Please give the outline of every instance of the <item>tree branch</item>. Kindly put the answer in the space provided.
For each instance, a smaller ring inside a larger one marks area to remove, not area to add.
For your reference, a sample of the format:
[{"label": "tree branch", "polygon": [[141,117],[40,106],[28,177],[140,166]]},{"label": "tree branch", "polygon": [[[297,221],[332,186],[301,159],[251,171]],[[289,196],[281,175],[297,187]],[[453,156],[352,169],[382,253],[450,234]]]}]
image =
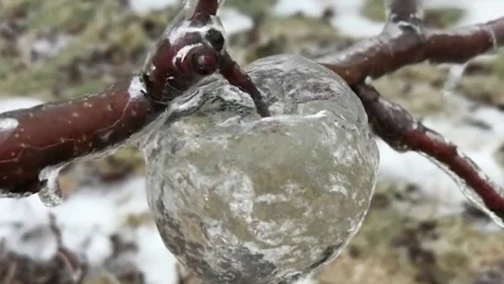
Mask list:
[{"label": "tree branch", "polygon": [[220,67],[220,72],[225,79],[231,84],[239,88],[243,91],[247,93],[252,99],[256,108],[258,114],[262,117],[267,117],[271,116],[270,112],[266,103],[264,102],[263,97],[259,90],[248,75],[230,56],[226,51],[222,57],[222,61]]},{"label": "tree branch", "polygon": [[435,160],[437,165],[450,174],[458,183],[465,195],[479,208],[489,213],[498,223],[503,224],[504,220],[504,190],[490,180],[472,160],[460,151],[458,147],[434,131],[426,127],[415,118],[401,106],[382,97],[374,87],[364,84],[357,84],[351,86],[363,104],[368,116],[370,124],[374,132],[396,151],[413,151],[421,153]]},{"label": "tree branch", "polygon": [[344,50],[331,62],[322,64],[342,76],[356,93],[365,107],[372,130],[390,146],[397,151],[415,151],[425,155],[445,171],[456,181],[463,192],[477,207],[486,212],[500,225],[504,227],[504,190],[490,180],[477,165],[454,145],[439,134],[423,125],[401,106],[382,97],[374,87],[363,83],[367,77],[376,78],[395,71],[407,65],[427,61],[434,63],[462,63],[476,56],[497,48],[504,44],[504,17],[483,24],[479,24],[451,31],[425,30],[423,23],[423,13],[419,6],[419,0],[386,0],[387,8],[387,22],[383,31],[379,36],[365,40]]},{"label": "tree branch", "polygon": [[[337,73],[350,84],[361,82],[367,77],[376,78],[395,71],[405,66],[426,61],[433,63],[462,63],[476,56],[492,50],[504,44],[504,17],[483,24],[479,24],[457,29],[452,31],[424,30],[421,23],[422,14],[418,8],[413,7],[414,1],[389,0],[389,22],[384,30],[379,36],[363,40],[352,46],[342,51],[335,57],[319,60],[323,65]],[[402,6],[396,3],[411,3]]]},{"label": "tree branch", "polygon": [[[204,33],[201,28],[214,24],[210,15],[217,12],[219,0],[200,0],[195,3],[195,13],[186,21],[186,25],[170,25],[158,39],[145,64],[144,68],[139,74],[110,86],[99,93],[70,101],[47,104],[27,109],[17,110],[0,114],[0,197],[22,197],[51,188],[52,181],[39,174],[45,169],[57,169],[69,162],[89,156],[106,154],[108,150],[119,148],[136,133],[141,131],[163,113],[174,99],[179,97],[203,79],[217,71],[221,51],[208,44],[212,32]],[[216,43],[220,45],[220,38],[216,36]],[[188,28],[190,26],[200,29]]]},{"label": "tree branch", "polygon": [[216,15],[217,11],[219,7],[219,1],[217,0],[201,0],[197,1],[196,6],[194,11],[194,15],[198,14],[199,13],[203,14]]}]

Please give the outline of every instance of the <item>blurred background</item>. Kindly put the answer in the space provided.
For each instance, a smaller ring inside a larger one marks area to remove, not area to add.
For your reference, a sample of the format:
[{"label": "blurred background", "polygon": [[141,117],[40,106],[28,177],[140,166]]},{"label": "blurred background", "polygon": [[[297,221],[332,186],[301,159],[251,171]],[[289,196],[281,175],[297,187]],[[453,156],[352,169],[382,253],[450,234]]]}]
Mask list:
[{"label": "blurred background", "polygon": [[[20,200],[0,199],[0,281],[5,284],[46,283],[70,283],[82,273],[86,273],[84,283],[128,283],[171,284],[182,283],[183,273],[164,246],[151,219],[146,201],[143,157],[134,149],[126,148],[106,158],[70,166],[59,178],[67,201],[58,207],[46,209],[36,196]],[[327,284],[346,283],[458,283],[491,284],[504,283],[504,233],[484,215],[469,205],[452,179],[418,154],[397,154],[378,140],[381,155],[380,178],[369,214],[360,232],[343,253],[310,282]],[[176,13],[176,0],[0,0],[0,112],[32,106],[44,102],[70,99],[101,90],[105,86],[137,71],[143,62],[148,48]],[[374,83],[383,94],[406,107],[426,124],[455,142],[499,184],[504,184],[504,52],[479,57],[463,66],[421,64],[403,69]],[[362,38],[379,34],[385,21],[383,0],[227,0],[220,14],[227,32],[230,52],[243,65],[261,57],[281,53],[297,53],[312,58],[333,54]],[[504,14],[504,0],[425,0],[426,24],[434,28],[449,28],[488,21]],[[56,253],[58,237],[67,251]]]}]

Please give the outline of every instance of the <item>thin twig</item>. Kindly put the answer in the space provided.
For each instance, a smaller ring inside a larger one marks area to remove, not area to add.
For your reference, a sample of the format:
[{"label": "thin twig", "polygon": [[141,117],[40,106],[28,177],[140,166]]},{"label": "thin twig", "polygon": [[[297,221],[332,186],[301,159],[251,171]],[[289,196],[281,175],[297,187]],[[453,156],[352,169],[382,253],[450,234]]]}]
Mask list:
[{"label": "thin twig", "polygon": [[[482,24],[478,24],[450,31],[426,30],[421,23],[422,12],[416,5],[416,1],[405,1],[395,0],[390,2],[389,20],[384,30],[379,36],[363,40],[340,52],[337,56],[319,60],[323,65],[337,73],[350,84],[362,82],[368,77],[377,78],[395,71],[405,66],[426,61],[433,63],[463,63],[476,56],[495,49],[504,44],[504,17]],[[391,28],[391,25],[397,27],[397,29]],[[403,6],[396,4],[403,2]]]},{"label": "thin twig", "polygon": [[222,58],[223,62],[221,64],[220,72],[224,78],[226,78],[229,83],[239,88],[243,91],[250,95],[253,101],[256,108],[258,114],[262,117],[267,117],[271,116],[270,112],[267,105],[264,100],[262,95],[259,90],[248,75],[246,73],[230,56],[226,51]]},{"label": "thin twig", "polygon": [[470,26],[453,31],[428,31],[424,29],[423,13],[418,0],[387,0],[387,22],[383,31],[379,36],[365,40],[343,51],[331,62],[322,64],[342,76],[357,94],[365,108],[373,131],[389,145],[397,151],[414,151],[422,153],[450,174],[458,182],[466,196],[483,210],[487,211],[499,224],[504,224],[504,203],[503,190],[489,179],[473,161],[458,150],[457,146],[446,139],[439,134],[423,125],[401,106],[382,97],[374,87],[364,84],[366,77],[376,78],[395,71],[404,66],[428,60],[433,63],[462,63],[476,56],[496,48],[504,43],[504,17],[487,23]]},{"label": "thin twig", "polygon": [[502,189],[491,181],[475,163],[458,149],[458,147],[434,131],[428,128],[418,121],[407,111],[399,105],[384,98],[375,88],[370,85],[362,84],[356,84],[351,87],[357,94],[364,106],[368,115],[370,123],[375,133],[383,139],[389,146],[398,151],[413,151],[422,153],[434,159],[446,169],[462,179],[481,200],[485,206],[489,210],[504,221],[504,197],[501,195]]}]

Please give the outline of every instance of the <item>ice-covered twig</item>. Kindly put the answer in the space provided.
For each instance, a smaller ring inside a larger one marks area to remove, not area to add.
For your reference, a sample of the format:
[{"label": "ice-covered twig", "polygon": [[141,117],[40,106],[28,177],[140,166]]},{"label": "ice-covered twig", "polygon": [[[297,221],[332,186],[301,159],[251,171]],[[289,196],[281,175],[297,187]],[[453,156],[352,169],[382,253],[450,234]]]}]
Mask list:
[{"label": "ice-covered twig", "polygon": [[253,101],[257,111],[259,115],[263,117],[267,117],[271,116],[267,105],[263,99],[263,97],[259,90],[252,81],[250,77],[246,73],[230,56],[226,51],[223,56],[220,71],[223,77],[226,78],[229,83],[239,88],[243,91],[249,94]]},{"label": "ice-covered twig", "polygon": [[497,48],[504,44],[504,17],[485,23],[474,25],[449,31],[424,29],[422,22],[423,13],[417,0],[388,0],[388,21],[382,33],[376,37],[365,39],[342,51],[329,62],[321,62],[325,66],[337,73],[350,84],[362,82],[366,77],[377,78],[397,70],[405,66],[426,61],[434,63],[462,63],[476,56]]},{"label": "ice-covered twig", "polygon": [[426,127],[399,105],[382,97],[373,86],[365,84],[357,84],[352,86],[368,113],[369,121],[375,133],[394,149],[398,151],[416,151],[429,157],[455,180],[468,198],[478,207],[489,214],[499,225],[504,226],[504,198],[503,189],[491,181],[475,163],[458,149],[458,147],[434,131]]}]

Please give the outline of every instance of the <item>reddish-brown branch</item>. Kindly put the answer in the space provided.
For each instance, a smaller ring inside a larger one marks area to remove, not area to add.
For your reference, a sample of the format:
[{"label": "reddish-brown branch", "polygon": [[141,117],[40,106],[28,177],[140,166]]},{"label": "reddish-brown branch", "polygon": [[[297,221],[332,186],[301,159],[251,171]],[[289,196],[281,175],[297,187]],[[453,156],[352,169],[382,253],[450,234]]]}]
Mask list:
[{"label": "reddish-brown branch", "polygon": [[504,44],[504,17],[486,23],[467,27],[452,31],[425,31],[423,24],[423,14],[417,0],[387,0],[388,20],[382,33],[377,37],[365,40],[343,51],[334,60],[322,64],[340,75],[352,86],[366,109],[371,126],[376,134],[397,151],[415,151],[425,154],[461,180],[473,194],[479,196],[484,206],[504,221],[504,199],[501,188],[492,182],[473,161],[458,150],[456,146],[437,133],[425,127],[401,106],[382,98],[374,88],[363,83],[367,77],[376,78],[395,71],[407,65],[427,61],[434,63],[462,63],[476,56],[496,48]]},{"label": "reddish-brown branch", "polygon": [[377,37],[364,40],[344,50],[328,62],[320,61],[323,65],[337,73],[350,84],[361,82],[367,77],[376,78],[395,71],[407,65],[427,61],[434,63],[462,63],[476,56],[492,50],[504,44],[504,17],[482,24],[475,25],[450,31],[437,31],[420,29],[415,26],[399,25],[401,30],[385,29],[383,33]]},{"label": "reddish-brown branch", "polygon": [[223,48],[225,44],[218,22],[215,17],[219,4],[218,0],[198,0],[192,14],[183,25],[172,25],[159,38],[139,75],[113,85],[98,94],[71,101],[49,104],[27,109],[0,114],[0,196],[20,197],[38,192],[47,185],[47,181],[40,178],[40,172],[49,167],[58,167],[73,160],[94,154],[101,154],[111,147],[117,147],[134,134],[139,132],[164,112],[173,100],[181,96],[204,78],[220,70],[223,76],[232,84],[249,93],[262,116],[270,115],[259,91],[245,73]]},{"label": "reddish-brown branch", "polygon": [[[175,25],[160,36],[153,51],[140,74],[111,86],[98,94],[70,101],[50,104],[0,114],[0,195],[14,197],[24,196],[38,192],[46,186],[47,181],[40,178],[40,172],[49,167],[58,167],[67,162],[96,153],[102,153],[111,147],[116,147],[149,124],[166,110],[172,100],[180,96],[203,78],[215,73],[218,69],[220,51],[210,44],[209,33],[205,34],[203,27],[214,24],[211,16],[202,14],[206,11],[214,13],[217,8],[218,0],[201,0],[196,8],[199,13],[187,20],[187,25],[179,27]],[[202,29],[186,29],[187,26],[198,27]],[[214,39],[222,38],[212,33]]]},{"label": "reddish-brown branch", "polygon": [[101,151],[124,140],[153,120],[156,112],[151,103],[139,94],[133,94],[129,91],[130,81],[117,84],[100,94],[66,102],[42,105],[29,109],[16,111],[0,114],[0,124],[5,124],[0,129],[0,188],[10,194],[36,193],[45,185],[45,181],[39,181],[39,174],[45,167],[52,166],[80,157]]},{"label": "reddish-brown branch", "polygon": [[459,151],[456,145],[448,141],[432,130],[423,125],[401,106],[390,101],[381,96],[375,88],[369,85],[361,84],[351,86],[360,99],[364,106],[368,115],[370,124],[377,135],[393,148],[399,151],[414,151],[423,153],[433,158],[463,180],[482,201],[487,208],[504,221],[504,198],[501,193],[501,189],[490,181],[483,173],[483,172],[472,160]]},{"label": "reddish-brown branch", "polygon": [[216,14],[219,7],[219,3],[218,0],[199,0],[195,7],[194,14],[198,14],[199,13],[204,14],[215,15]]},{"label": "reddish-brown branch", "polygon": [[260,92],[246,72],[231,58],[227,52],[222,56],[220,72],[224,78],[226,78],[229,83],[239,88],[243,91],[249,94],[253,101],[255,106],[258,113],[261,117],[267,117],[271,116],[267,104],[264,102],[263,97]]}]

